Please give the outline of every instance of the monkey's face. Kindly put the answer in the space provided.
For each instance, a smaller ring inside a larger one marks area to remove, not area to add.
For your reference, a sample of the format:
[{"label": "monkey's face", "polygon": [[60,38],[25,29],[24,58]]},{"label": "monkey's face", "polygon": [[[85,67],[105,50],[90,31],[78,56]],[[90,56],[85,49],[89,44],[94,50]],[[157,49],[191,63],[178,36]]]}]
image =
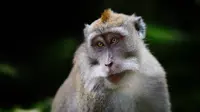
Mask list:
[{"label": "monkey's face", "polygon": [[[119,73],[118,71],[122,72],[127,68],[129,68],[129,64],[124,64],[126,59],[130,57],[133,58],[134,56],[137,60],[139,56],[138,54],[140,51],[140,44],[145,36],[145,23],[144,23],[142,18],[140,17],[135,16],[134,14],[130,16],[121,14],[118,14],[108,10],[104,13],[103,14],[101,18],[95,21],[90,25],[86,25],[84,29],[84,34],[87,45],[88,56],[92,59],[93,59],[92,64],[104,66],[108,67],[111,73],[111,74],[116,72]],[[120,67],[122,66],[127,66],[125,67]]]},{"label": "monkey's face", "polygon": [[122,35],[119,33],[108,32],[108,33],[101,34],[94,37],[94,38],[90,40],[91,42],[89,43],[91,43],[89,55],[91,56],[91,58],[95,60],[95,63],[91,63],[94,64],[98,64],[105,67],[109,68],[109,73],[112,74],[116,73],[120,70],[122,73],[120,66],[121,68],[121,64],[123,64],[123,60],[129,57],[136,56],[136,52],[132,51],[133,52],[128,52],[127,40],[126,38],[129,38]]}]

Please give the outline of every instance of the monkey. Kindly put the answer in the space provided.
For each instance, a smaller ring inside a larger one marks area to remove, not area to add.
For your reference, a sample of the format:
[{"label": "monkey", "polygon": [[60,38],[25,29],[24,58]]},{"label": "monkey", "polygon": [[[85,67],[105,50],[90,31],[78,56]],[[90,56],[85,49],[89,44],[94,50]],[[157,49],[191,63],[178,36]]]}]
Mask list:
[{"label": "monkey", "polygon": [[147,26],[142,17],[138,16],[134,13],[130,15],[116,12],[111,9],[105,9],[100,18],[99,18],[90,24],[86,24],[83,30],[84,40],[77,49],[74,54],[73,62],[73,66],[67,78],[58,90],[53,100],[51,108],[51,112],[171,112],[171,104],[166,75],[164,68],[148,48],[144,41],[146,34]]}]

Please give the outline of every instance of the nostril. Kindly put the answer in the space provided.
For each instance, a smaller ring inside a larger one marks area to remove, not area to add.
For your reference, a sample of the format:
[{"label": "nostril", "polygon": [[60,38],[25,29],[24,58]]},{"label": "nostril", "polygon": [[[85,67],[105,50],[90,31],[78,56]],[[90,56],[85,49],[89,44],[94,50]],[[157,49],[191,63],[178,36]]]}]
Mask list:
[{"label": "nostril", "polygon": [[113,63],[114,62],[110,62],[110,63],[104,65],[110,67],[111,67]]}]

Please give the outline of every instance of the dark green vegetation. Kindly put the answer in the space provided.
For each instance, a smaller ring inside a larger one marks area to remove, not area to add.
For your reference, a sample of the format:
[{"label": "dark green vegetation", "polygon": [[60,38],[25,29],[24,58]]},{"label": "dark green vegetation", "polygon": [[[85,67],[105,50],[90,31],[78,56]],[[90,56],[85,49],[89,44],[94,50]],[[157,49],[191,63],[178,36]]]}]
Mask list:
[{"label": "dark green vegetation", "polygon": [[[121,1],[111,0],[102,1],[98,0],[94,1],[86,1],[82,0],[81,3],[77,4],[78,1],[72,1],[69,3],[63,3],[63,5],[57,5],[53,3],[50,5],[38,3],[32,3],[25,6],[23,5],[9,4],[3,15],[3,33],[0,39],[0,108],[0,112],[49,112],[51,102],[58,88],[66,78],[71,69],[73,54],[78,45],[83,41],[82,30],[84,27],[84,23],[90,23],[99,17],[104,8],[110,7],[115,11],[130,14],[134,12],[138,15],[142,16],[147,24],[147,37],[145,40],[148,46],[152,52],[158,59],[164,67],[167,72],[167,76],[171,98],[173,112],[198,112],[200,109],[199,105],[200,105],[200,50],[200,27],[199,29],[200,21],[200,2],[189,0],[168,0],[164,1],[154,0],[139,0],[135,2],[132,0],[125,0]],[[71,5],[75,8],[70,8]],[[7,9],[13,9],[11,11]]]}]

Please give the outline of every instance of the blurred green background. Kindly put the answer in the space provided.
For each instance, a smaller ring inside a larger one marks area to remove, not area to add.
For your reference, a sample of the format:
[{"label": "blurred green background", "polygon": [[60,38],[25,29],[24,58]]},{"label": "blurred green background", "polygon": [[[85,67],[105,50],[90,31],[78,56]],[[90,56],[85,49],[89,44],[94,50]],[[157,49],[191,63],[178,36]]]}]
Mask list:
[{"label": "blurred green background", "polygon": [[200,106],[200,43],[200,1],[198,0],[84,0],[80,1],[74,0],[70,0],[62,3],[54,2],[19,2],[20,1],[14,2],[2,3],[3,6],[1,12],[1,28],[2,26],[0,41],[0,112],[49,112],[52,99],[59,87],[67,77],[72,66],[72,60],[74,52],[78,46],[83,40],[83,29],[85,23],[90,23],[98,18],[105,8],[110,8],[115,11],[127,14],[131,14],[135,13],[140,16],[142,16],[147,25],[147,37],[145,41],[152,52],[164,67],[167,72],[167,77],[171,99],[173,112],[200,112]]}]

